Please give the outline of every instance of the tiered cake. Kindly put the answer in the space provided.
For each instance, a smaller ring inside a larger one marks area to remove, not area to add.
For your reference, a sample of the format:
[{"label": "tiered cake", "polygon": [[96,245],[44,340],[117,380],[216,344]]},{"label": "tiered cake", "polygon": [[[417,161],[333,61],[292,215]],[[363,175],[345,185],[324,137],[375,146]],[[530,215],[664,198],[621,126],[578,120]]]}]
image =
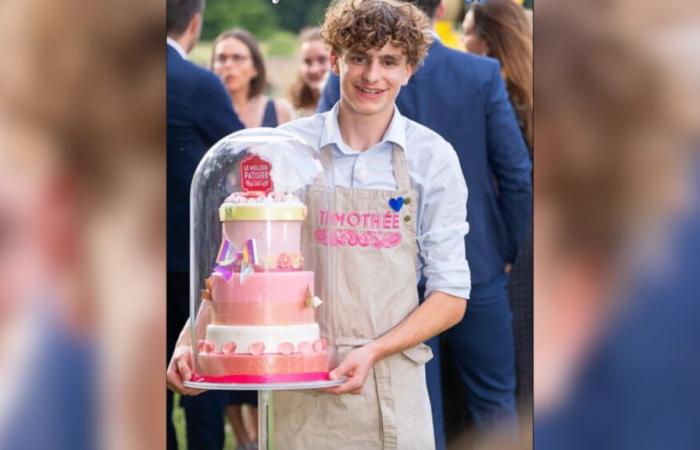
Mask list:
[{"label": "tiered cake", "polygon": [[306,215],[306,206],[293,195],[273,192],[266,194],[237,192],[228,197],[220,207],[219,213],[222,224],[222,242],[215,269],[207,281],[207,288],[203,294],[203,302],[208,303],[210,321],[206,328],[204,339],[199,340],[198,351],[199,370],[205,380],[215,382],[252,383],[328,380],[328,366],[325,340],[320,338],[318,325],[315,321],[314,309],[322,303],[314,294],[314,272],[303,270],[303,256],[301,250],[301,228]]}]

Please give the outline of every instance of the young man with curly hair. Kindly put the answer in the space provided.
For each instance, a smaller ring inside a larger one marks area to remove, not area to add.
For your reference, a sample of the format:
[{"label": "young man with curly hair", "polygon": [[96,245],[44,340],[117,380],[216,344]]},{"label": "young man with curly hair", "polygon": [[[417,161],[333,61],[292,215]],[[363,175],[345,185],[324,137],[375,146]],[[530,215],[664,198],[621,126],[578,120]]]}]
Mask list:
[{"label": "young man with curly hair", "polygon": [[[434,445],[430,406],[425,379],[425,364],[432,354],[423,341],[456,324],[463,317],[470,289],[469,272],[462,241],[468,229],[466,218],[467,189],[454,149],[436,133],[402,116],[394,104],[398,93],[420,65],[432,40],[429,20],[416,6],[392,0],[348,0],[331,3],[322,28],[322,37],[331,49],[330,59],[333,73],[340,77],[340,99],[329,112],[291,122],[280,127],[297,134],[318,150],[333,181],[334,214],[373,212],[397,214],[396,228],[390,229],[401,239],[395,247],[354,244],[352,233],[344,235],[343,225],[337,223],[341,233],[332,245],[336,260],[335,282],[317,316],[335,357],[331,378],[347,377],[345,383],[322,393],[306,391],[280,392],[275,395],[275,429],[278,448],[403,449],[433,449]],[[325,186],[312,186],[307,197],[313,232],[323,228]],[[421,269],[427,280],[427,300],[419,307],[416,286]],[[325,243],[310,235],[308,240],[315,240],[316,250],[310,250],[319,261],[326,253]]]},{"label": "young man with curly hair", "polygon": [[[527,254],[521,254],[532,218],[532,164],[501,73],[501,67],[497,60],[452,49],[444,45],[436,35],[423,63],[396,98],[396,105],[404,116],[435,131],[453,146],[459,158],[462,172],[469,185],[470,228],[463,245],[472,264],[469,312],[462,321],[442,335],[444,353],[440,355],[440,343],[437,338],[427,341],[437,356],[426,366],[438,450],[444,450],[446,445],[440,412],[442,408],[440,358],[448,358],[456,370],[464,388],[461,400],[468,409],[471,421],[480,432],[517,425],[517,409],[527,410],[528,377],[526,352],[516,353],[514,333],[520,334],[527,331],[528,325],[517,311],[514,318],[511,304],[521,311],[532,305],[531,290],[528,304],[526,280],[519,283],[511,271],[511,267],[527,268]],[[338,76],[330,75],[319,102],[318,112],[328,111],[341,98]],[[442,0],[402,0],[420,8],[434,24],[445,11]],[[516,405],[516,360],[519,374],[525,375],[518,383],[518,400],[525,400],[523,404]],[[526,290],[523,295],[509,299],[509,289]]]},{"label": "young man with curly hair", "polygon": [[[328,339],[331,358],[331,379],[344,379],[341,385],[323,390],[276,391],[274,397],[275,448],[282,449],[434,449],[433,428],[425,375],[425,364],[433,355],[423,341],[458,323],[464,314],[470,290],[470,275],[462,241],[468,230],[466,219],[467,187],[454,149],[436,133],[402,116],[393,102],[423,59],[432,39],[427,17],[413,5],[392,0],[346,0],[332,3],[327,11],[321,35],[332,50],[330,57],[333,72],[340,77],[341,97],[331,111],[283,124],[282,129],[295,133],[317,150],[326,170],[307,190],[308,224],[304,228],[304,253],[320,281],[317,291],[325,303],[315,312],[323,334]],[[419,306],[416,286],[421,270],[427,281],[425,302]],[[172,369],[187,377],[178,365],[188,365],[186,356],[170,364]],[[333,273],[325,273],[329,253],[333,259]],[[180,381],[169,372],[171,386]],[[382,220],[369,220],[380,215]]]}]

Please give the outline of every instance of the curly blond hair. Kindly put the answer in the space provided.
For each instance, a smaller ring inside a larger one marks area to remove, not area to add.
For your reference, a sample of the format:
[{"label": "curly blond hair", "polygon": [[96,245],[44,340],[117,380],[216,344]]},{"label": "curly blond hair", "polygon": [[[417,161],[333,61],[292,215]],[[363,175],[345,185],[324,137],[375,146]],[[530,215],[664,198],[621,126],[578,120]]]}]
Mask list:
[{"label": "curly blond hair", "polygon": [[418,67],[424,58],[432,41],[429,18],[412,4],[395,0],[334,0],[327,9],[321,31],[324,42],[340,55],[348,51],[366,52],[371,49],[380,49],[388,43],[402,49],[407,58],[407,64]]}]

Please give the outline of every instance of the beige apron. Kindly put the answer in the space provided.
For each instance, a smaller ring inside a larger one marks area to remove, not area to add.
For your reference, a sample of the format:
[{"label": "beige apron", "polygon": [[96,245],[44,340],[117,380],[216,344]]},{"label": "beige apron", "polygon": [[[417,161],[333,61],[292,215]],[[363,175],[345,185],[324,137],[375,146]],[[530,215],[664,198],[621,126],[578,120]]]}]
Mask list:
[{"label": "beige apron", "polygon": [[[417,268],[416,215],[418,196],[411,186],[404,151],[393,144],[392,161],[398,191],[336,187],[330,190],[320,176],[307,191],[309,217],[304,226],[303,243],[307,267],[315,269],[317,291],[324,302],[316,311],[316,319],[329,343],[331,367],[335,367],[353,348],[367,344],[395,327],[417,307]],[[379,361],[370,372],[360,395],[347,394],[335,395],[312,390],[274,392],[274,449],[337,450],[405,449],[434,450],[432,419],[425,378],[425,363],[432,358],[431,350],[424,343]],[[325,146],[321,153],[328,173],[332,173],[331,146]],[[397,208],[400,196],[405,201],[397,214],[390,204]]]}]

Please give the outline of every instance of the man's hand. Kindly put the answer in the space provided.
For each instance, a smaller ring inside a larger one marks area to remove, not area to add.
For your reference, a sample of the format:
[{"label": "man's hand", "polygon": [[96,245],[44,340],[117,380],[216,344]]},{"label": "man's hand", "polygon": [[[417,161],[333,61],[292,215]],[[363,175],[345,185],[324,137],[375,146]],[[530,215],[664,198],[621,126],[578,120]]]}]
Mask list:
[{"label": "man's hand", "polygon": [[198,395],[206,390],[189,388],[184,386],[182,382],[191,380],[192,374],[192,353],[189,345],[182,345],[176,347],[167,369],[166,379],[168,388],[176,392],[186,395]]},{"label": "man's hand", "polygon": [[340,364],[340,365],[330,372],[330,376],[331,380],[336,380],[347,375],[347,379],[342,385],[330,388],[320,389],[324,392],[334,394],[341,394],[345,393],[360,394],[363,386],[371,368],[378,360],[378,353],[372,343],[351,351]]}]

